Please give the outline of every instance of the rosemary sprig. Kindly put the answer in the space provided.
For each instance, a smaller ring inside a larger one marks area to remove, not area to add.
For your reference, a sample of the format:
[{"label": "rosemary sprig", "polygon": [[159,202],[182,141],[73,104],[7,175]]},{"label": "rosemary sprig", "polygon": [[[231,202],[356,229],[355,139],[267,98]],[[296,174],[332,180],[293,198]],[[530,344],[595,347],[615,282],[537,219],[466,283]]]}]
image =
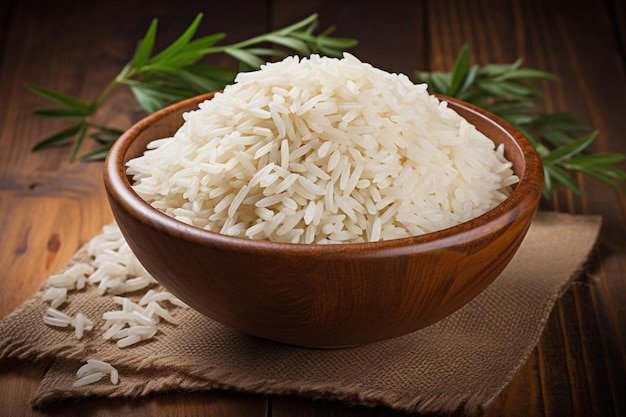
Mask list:
[{"label": "rosemary sprig", "polygon": [[73,141],[69,159],[74,161],[87,135],[99,142],[100,147],[82,157],[83,160],[98,160],[104,158],[114,141],[122,134],[121,130],[98,124],[93,119],[98,109],[116,87],[125,86],[130,89],[140,107],[147,113],[151,113],[174,102],[206,92],[218,90],[233,82],[237,71],[201,63],[204,57],[215,54],[226,54],[239,62],[239,71],[257,69],[268,60],[287,56],[286,49],[305,57],[314,53],[332,56],[340,56],[342,51],[354,47],[357,43],[354,39],[332,37],[333,27],[315,35],[319,23],[317,13],[295,24],[230,45],[217,45],[227,37],[223,32],[193,39],[202,19],[202,14],[198,14],[191,24],[172,44],[155,54],[154,49],[158,23],[156,19],[152,21],[146,33],[139,43],[132,58],[94,101],[87,102],[75,97],[32,84],[27,84],[25,88],[58,106],[36,110],[36,114],[45,117],[66,119],[73,122],[70,126],[39,141],[31,148],[35,151],[55,146],[64,145]]},{"label": "rosemary sprig", "polygon": [[551,113],[542,113],[537,109],[543,95],[541,90],[531,84],[532,80],[558,80],[553,74],[535,69],[523,68],[521,58],[511,64],[488,64],[482,67],[477,65],[470,66],[470,51],[466,44],[461,48],[451,72],[416,72],[417,81],[427,83],[430,91],[443,94],[469,102],[485,109],[507,120],[521,131],[534,145],[542,159],[545,176],[544,197],[549,200],[555,183],[560,183],[579,195],[581,191],[571,175],[578,172],[600,181],[619,192],[626,194],[618,182],[626,180],[626,173],[616,165],[626,160],[626,155],[615,153],[588,153],[588,148],[598,136],[598,131],[589,132],[589,127],[576,120],[576,115],[567,112]]}]

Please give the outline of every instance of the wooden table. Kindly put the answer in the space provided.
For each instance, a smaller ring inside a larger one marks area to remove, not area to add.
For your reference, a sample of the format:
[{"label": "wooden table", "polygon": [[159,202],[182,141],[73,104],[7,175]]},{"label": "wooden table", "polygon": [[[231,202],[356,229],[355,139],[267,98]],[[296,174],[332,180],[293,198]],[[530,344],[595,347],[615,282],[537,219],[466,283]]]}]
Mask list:
[{"label": "wooden table", "polygon": [[[626,84],[624,74],[626,58],[626,8],[621,1],[468,0],[367,2],[362,0],[336,1],[203,1],[127,0],[123,2],[16,0],[0,4],[0,260],[0,317],[5,316],[36,291],[45,279],[65,264],[73,253],[112,219],[101,181],[102,163],[68,162],[68,147],[33,153],[30,147],[43,136],[59,129],[63,124],[32,115],[33,109],[45,103],[23,88],[27,81],[93,100],[126,63],[153,16],[160,20],[158,47],[172,41],[200,10],[206,13],[199,34],[225,31],[234,42],[296,21],[318,11],[323,26],[337,24],[337,35],[358,38],[361,44],[351,52],[381,69],[413,75],[414,70],[449,70],[462,43],[469,44],[475,63],[510,62],[521,56],[527,66],[551,71],[562,79],[557,83],[540,83],[546,94],[545,107],[552,111],[568,110],[578,113],[583,121],[602,132],[593,150],[626,153]],[[561,298],[547,324],[544,334],[529,360],[485,414],[531,416],[626,416],[626,198],[598,183],[577,176],[584,198],[560,189],[542,209],[582,214],[600,214],[605,218],[600,240],[586,273]],[[335,402],[217,391],[200,394],[171,393],[133,401],[92,399],[33,411],[27,403],[46,369],[46,364],[26,365],[13,360],[0,364],[0,414],[7,416],[79,415],[102,416],[150,415],[273,416],[391,416],[400,414],[381,408],[351,407]],[[97,117],[102,121],[124,129],[141,116],[126,90],[117,90]],[[217,58],[215,64],[232,65],[230,60]]]}]

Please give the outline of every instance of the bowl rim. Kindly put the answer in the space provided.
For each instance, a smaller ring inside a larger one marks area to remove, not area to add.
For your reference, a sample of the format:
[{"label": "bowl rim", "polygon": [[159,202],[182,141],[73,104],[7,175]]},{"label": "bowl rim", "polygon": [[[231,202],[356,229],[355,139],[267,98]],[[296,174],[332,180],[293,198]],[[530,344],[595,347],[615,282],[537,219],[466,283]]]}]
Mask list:
[{"label": "bowl rim", "polygon": [[184,223],[169,216],[154,208],[134,191],[125,170],[125,157],[133,141],[155,122],[166,116],[209,99],[219,92],[209,92],[174,103],[141,119],[124,132],[113,144],[104,162],[104,182],[108,197],[127,211],[133,213],[137,220],[173,237],[205,245],[227,249],[235,249],[249,253],[260,252],[290,252],[294,254],[304,254],[317,253],[324,256],[363,255],[374,252],[385,252],[392,251],[394,255],[399,255],[403,251],[414,253],[449,246],[456,246],[476,239],[484,229],[495,222],[505,225],[512,223],[522,212],[536,212],[543,188],[544,174],[540,158],[535,148],[522,133],[505,120],[481,108],[466,102],[440,94],[433,94],[438,98],[477,116],[484,119],[510,138],[523,158],[523,174],[509,196],[499,204],[481,215],[456,225],[437,231],[416,236],[373,242],[322,244],[289,243],[232,236],[210,231]]}]

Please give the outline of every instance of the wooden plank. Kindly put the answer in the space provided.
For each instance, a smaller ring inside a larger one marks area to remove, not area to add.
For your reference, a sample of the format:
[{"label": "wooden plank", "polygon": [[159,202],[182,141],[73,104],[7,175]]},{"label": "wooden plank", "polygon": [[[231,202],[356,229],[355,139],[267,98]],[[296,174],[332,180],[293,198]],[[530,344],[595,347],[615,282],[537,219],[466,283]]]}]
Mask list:
[{"label": "wooden plank", "polygon": [[485,411],[485,417],[491,416],[495,417],[504,415],[512,417],[535,417],[544,415],[544,411],[543,394],[541,389],[540,380],[538,373],[539,360],[538,351],[534,350],[529,358],[506,388]]},{"label": "wooden plank", "polygon": [[[597,343],[608,335],[597,322],[587,319],[597,317],[597,312],[593,300],[593,284],[585,282],[572,287],[574,298],[577,322],[581,331],[581,367],[584,371],[588,382],[588,388],[590,392],[590,402],[592,410],[588,415],[622,415],[624,399],[620,392],[618,385],[606,378],[602,378],[602,374],[595,370],[613,366],[605,359],[612,356],[619,358],[619,354],[606,352],[604,347],[610,345],[605,342]],[[622,381],[626,380],[623,367],[620,375],[616,379]],[[621,367],[617,367],[612,374],[619,375]]]},{"label": "wooden plank", "polygon": [[350,406],[342,402],[336,401],[313,401],[306,399],[289,396],[285,397],[274,396],[271,401],[272,407],[272,417],[288,417],[292,416],[305,417],[328,417],[332,416],[353,417],[380,416],[374,409],[359,406]]},{"label": "wooden plank", "polygon": [[41,414],[31,408],[30,403],[30,399],[31,393],[35,392],[40,381],[43,376],[48,365],[45,361],[35,364],[19,362],[20,361],[4,361],[0,363],[0,403],[4,415],[11,416],[33,417]]}]

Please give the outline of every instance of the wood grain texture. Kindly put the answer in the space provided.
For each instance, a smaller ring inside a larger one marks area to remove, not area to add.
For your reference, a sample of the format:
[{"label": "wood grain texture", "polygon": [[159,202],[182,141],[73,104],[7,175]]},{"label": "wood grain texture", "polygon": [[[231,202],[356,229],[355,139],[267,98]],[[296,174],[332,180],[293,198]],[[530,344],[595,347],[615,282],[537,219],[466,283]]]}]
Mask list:
[{"label": "wood grain texture", "polygon": [[[67,147],[33,154],[29,149],[38,139],[58,128],[59,124],[31,116],[32,110],[43,103],[23,89],[23,82],[32,82],[92,99],[123,66],[152,17],[160,18],[160,46],[170,41],[187,26],[198,10],[205,12],[202,34],[224,31],[235,41],[295,21],[317,10],[323,27],[336,23],[339,35],[359,38],[360,44],[353,52],[362,59],[387,70],[411,74],[415,70],[450,70],[459,47],[465,42],[471,47],[474,63],[511,62],[521,55],[528,66],[554,72],[561,78],[558,83],[538,83],[546,92],[545,109],[556,111],[572,110],[601,133],[593,150],[626,152],[626,99],[624,40],[624,5],[621,1],[459,0],[377,2],[308,0],[299,2],[283,0],[205,3],[129,0],[121,7],[113,7],[107,2],[16,0],[0,5],[0,93],[4,100],[0,111],[0,317],[6,315],[33,293],[47,276],[62,267],[76,249],[112,219],[101,182],[101,164],[67,163]],[[603,215],[604,222],[600,243],[585,273],[558,304],[533,355],[484,415],[501,416],[626,415],[626,199],[593,181],[578,177],[584,198],[559,189],[542,208],[574,213]],[[288,397],[261,397],[217,391],[210,394],[187,394],[165,395],[134,402],[93,400],[42,411],[31,411],[27,401],[46,368],[39,365],[26,368],[17,363],[1,363],[0,368],[0,407],[7,416],[52,415],[74,415],[89,407],[93,416],[163,415],[322,416],[400,416],[388,410],[351,407],[338,402],[310,401]],[[118,90],[99,116],[123,128],[140,117],[126,90]],[[215,58],[214,63],[233,65],[229,60]]]}]

